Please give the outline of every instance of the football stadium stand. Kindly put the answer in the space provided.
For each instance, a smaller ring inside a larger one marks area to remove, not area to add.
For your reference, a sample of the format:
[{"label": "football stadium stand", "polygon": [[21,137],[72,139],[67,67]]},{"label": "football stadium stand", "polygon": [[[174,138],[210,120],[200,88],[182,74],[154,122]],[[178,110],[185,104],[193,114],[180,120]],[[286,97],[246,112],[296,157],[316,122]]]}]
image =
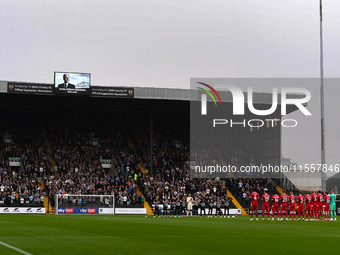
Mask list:
[{"label": "football stadium stand", "polygon": [[[265,189],[271,195],[278,191],[277,186],[282,186],[283,180],[273,180],[269,178],[213,178],[209,179],[191,178],[190,173],[190,106],[189,101],[192,96],[190,90],[145,88],[134,88],[134,98],[116,98],[56,96],[13,93],[7,93],[7,82],[0,83],[0,97],[3,114],[0,119],[0,206],[5,207],[15,206],[46,207],[47,213],[53,213],[55,195],[71,194],[76,195],[115,195],[115,207],[128,208],[146,207],[149,215],[159,210],[159,204],[163,204],[163,213],[174,208],[181,214],[186,206],[186,198],[190,193],[195,199],[194,207],[214,208],[218,205],[232,209],[238,207],[245,213],[249,206],[250,191],[254,189],[261,195]],[[231,161],[237,165],[241,163],[241,156],[236,163],[235,152],[229,150]],[[241,151],[246,159],[247,147],[239,147],[236,151]],[[269,97],[263,96],[265,102]],[[275,139],[281,140],[278,135]]]}]

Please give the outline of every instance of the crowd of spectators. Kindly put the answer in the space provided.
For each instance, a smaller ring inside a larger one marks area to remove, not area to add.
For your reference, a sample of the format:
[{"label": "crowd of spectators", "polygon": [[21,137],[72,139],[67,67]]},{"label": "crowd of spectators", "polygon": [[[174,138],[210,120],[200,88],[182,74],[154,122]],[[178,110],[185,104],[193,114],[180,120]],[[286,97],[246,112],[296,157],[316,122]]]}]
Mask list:
[{"label": "crowd of spectators", "polygon": [[30,176],[23,174],[19,174],[14,171],[1,170],[0,175],[0,206],[30,206],[28,207],[37,206],[42,206],[45,195],[41,188],[40,182],[36,176]]},{"label": "crowd of spectators", "polygon": [[[142,206],[144,199],[142,194],[137,194],[136,181],[141,174],[139,168],[139,160],[133,151],[129,149],[127,137],[117,125],[102,125],[98,122],[86,123],[86,116],[76,115],[56,115],[53,121],[43,121],[43,118],[37,119],[31,116],[27,119],[24,114],[16,120],[9,116],[1,119],[0,140],[0,203],[4,206],[11,204],[13,205],[34,204],[39,201],[40,206],[46,194],[50,196],[52,204],[56,194],[101,195],[115,195],[116,201],[116,206]],[[10,166],[9,157],[16,157],[20,159],[20,167]],[[104,169],[101,163],[102,158],[110,160],[112,167],[108,169]],[[41,181],[46,188],[43,192],[41,187]],[[53,167],[52,157],[55,163]]]},{"label": "crowd of spectators", "polygon": [[[174,203],[178,200],[185,203],[184,198],[190,193],[197,203],[205,201],[206,205],[211,202],[215,203],[226,200],[226,192],[225,181],[217,178],[213,179],[192,179],[190,173],[189,152],[189,125],[185,125],[185,121],[177,120],[182,125],[178,125],[171,120],[173,119],[161,118],[154,130],[153,147],[153,160],[151,160],[150,150],[146,144],[150,144],[149,135],[138,129],[138,135],[136,141],[139,152],[147,169],[146,174],[139,179],[139,186],[143,191],[145,198],[152,207],[155,203]],[[230,207],[234,207],[232,200]]]},{"label": "crowd of spectators", "polygon": [[[171,200],[177,197],[184,197],[190,194],[200,200],[208,199],[217,202],[226,198],[227,187],[243,205],[247,204],[251,190],[256,189],[261,195],[265,189],[271,193],[275,187],[273,180],[268,179],[223,179],[215,178],[209,179],[191,178],[190,174],[189,153],[189,125],[184,121],[173,122],[171,118],[162,117],[155,127],[153,141],[153,159],[150,153],[149,127],[141,125],[136,125],[107,120],[104,116],[96,116],[97,120],[105,119],[106,125],[99,121],[89,121],[86,114],[75,114],[56,113],[53,119],[29,117],[21,116],[19,121],[9,117],[1,119],[0,132],[0,204],[41,204],[45,195],[49,195],[52,202],[56,194],[89,195],[116,195],[116,206],[143,206],[144,198],[152,205],[157,200]],[[246,158],[246,150],[237,147],[229,147],[230,153],[228,160],[234,165],[240,165]],[[21,168],[10,167],[8,157],[19,157],[21,161]],[[112,168],[103,168],[101,159],[110,159]],[[140,171],[140,159],[144,162],[147,169],[145,175]],[[130,136],[135,144],[135,150],[128,145]],[[11,137],[10,141],[5,142],[5,136]],[[142,193],[137,192],[137,183],[140,189]],[[41,188],[42,181],[46,189]]]},{"label": "crowd of spectators", "polygon": [[[62,195],[66,194],[73,195],[115,195],[116,202],[116,206],[120,207],[137,206],[141,206],[143,201],[143,196],[137,194],[137,188],[136,183],[133,178],[134,173],[133,169],[129,174],[125,170],[120,172],[119,176],[114,176],[106,172],[105,170],[98,167],[98,169],[90,171],[76,171],[64,173],[62,172],[58,172],[52,173],[46,177],[46,185],[47,189],[51,195],[59,194]],[[52,196],[52,201],[55,199]]]},{"label": "crowd of spectators", "polygon": [[[149,148],[140,152],[144,162],[148,169],[145,176],[141,178],[139,186],[143,188],[146,200],[152,205],[166,201],[172,201],[173,198],[182,197],[191,194],[196,200],[214,202],[226,200],[227,188],[244,208],[248,208],[250,204],[250,194],[252,190],[256,191],[261,195],[266,191],[271,195],[277,192],[275,182],[269,178],[237,178],[212,178],[208,179],[204,178],[192,178],[190,173],[189,152],[189,129],[185,125],[177,125],[181,120],[174,122],[163,117],[154,132],[153,155],[152,161]],[[230,139],[225,143],[227,144],[223,158],[230,164],[237,167],[248,164],[254,164],[254,155],[252,151],[249,147],[242,147],[242,144],[236,144]],[[142,144],[148,144],[147,134],[139,134],[137,141],[138,147],[143,148]],[[231,208],[235,205],[231,202]],[[199,157],[201,160],[205,157]],[[153,164],[151,173],[151,164]]]},{"label": "crowd of spectators", "polygon": [[[45,171],[51,167],[51,162],[48,156],[47,149],[43,141],[41,134],[41,127],[38,123],[38,119],[33,115],[28,116],[24,113],[18,113],[14,116],[5,112],[0,121],[0,206],[42,206],[45,194],[42,189],[39,179]],[[22,167],[14,167],[10,164],[17,163],[17,158]]]},{"label": "crowd of spectators", "polygon": [[[137,188],[135,174],[140,177],[139,161],[134,151],[128,147],[128,140],[124,129],[115,123],[111,123],[107,120],[106,126],[99,122],[88,122],[88,115],[70,115],[56,114],[54,122],[47,126],[48,134],[57,171],[50,174],[46,182],[51,194],[105,195],[115,195],[116,201],[116,206],[128,207],[129,206],[143,206],[143,196],[137,193]],[[111,168],[104,169],[101,160],[110,160],[111,164]]]}]

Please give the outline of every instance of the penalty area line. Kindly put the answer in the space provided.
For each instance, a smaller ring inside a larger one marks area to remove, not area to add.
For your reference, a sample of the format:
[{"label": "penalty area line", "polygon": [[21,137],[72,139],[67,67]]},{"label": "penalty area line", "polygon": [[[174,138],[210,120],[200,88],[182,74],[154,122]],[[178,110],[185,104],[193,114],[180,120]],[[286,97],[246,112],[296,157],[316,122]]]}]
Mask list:
[{"label": "penalty area line", "polygon": [[17,251],[19,253],[26,255],[34,255],[32,254],[27,252],[13,246],[12,246],[0,241],[0,245],[2,245],[13,250]]}]

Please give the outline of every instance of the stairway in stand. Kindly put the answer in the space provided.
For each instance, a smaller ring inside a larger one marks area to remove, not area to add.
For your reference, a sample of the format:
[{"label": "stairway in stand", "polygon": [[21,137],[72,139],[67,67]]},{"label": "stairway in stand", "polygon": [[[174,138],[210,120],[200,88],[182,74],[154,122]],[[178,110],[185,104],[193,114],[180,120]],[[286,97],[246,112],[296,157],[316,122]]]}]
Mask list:
[{"label": "stairway in stand", "polygon": [[[52,205],[47,194],[46,195],[44,198],[43,204],[46,210],[46,214],[54,214],[55,212],[54,206],[53,208]],[[44,182],[42,180],[40,183],[42,191],[46,191],[46,187]]]},{"label": "stairway in stand", "polygon": [[247,215],[250,213],[248,212],[247,214],[247,212],[243,207],[232,194],[227,188],[227,192],[228,198],[229,196],[232,200],[232,201],[237,208],[240,209],[241,209],[241,215]]},{"label": "stairway in stand", "polygon": [[[49,138],[47,134],[46,130],[44,126],[42,126],[42,136],[44,140],[45,145],[46,145],[49,156],[52,163],[52,169],[50,169],[51,172],[51,170],[56,168],[56,163],[52,153],[52,149],[50,143]],[[46,210],[46,214],[54,214],[55,212],[55,210],[51,203],[49,199],[48,195],[47,193],[44,199],[44,206]],[[42,179],[41,181],[41,187],[43,191],[46,191],[46,186]]]},{"label": "stairway in stand", "polygon": [[[147,210],[147,215],[154,215],[154,212],[149,204],[145,199],[144,202],[144,208],[148,209]],[[144,176],[146,173],[146,169],[143,162],[141,158],[140,159],[140,169]],[[130,138],[128,142],[128,145],[131,150],[136,151],[135,145],[134,144],[131,138]],[[140,190],[138,185],[136,182],[137,189],[137,193],[138,195],[142,194],[145,197]]]},{"label": "stairway in stand", "polygon": [[279,195],[282,195],[283,194],[283,190],[280,186],[276,186],[276,190],[278,191]]},{"label": "stairway in stand", "polygon": [[46,214],[55,214],[55,209],[56,208],[52,207],[50,200],[49,202],[49,199],[47,195],[44,199],[44,206],[46,210]]},{"label": "stairway in stand", "polygon": [[56,163],[52,153],[52,150],[48,135],[47,134],[46,130],[44,126],[42,126],[42,135],[44,139],[45,147],[46,145],[47,149],[50,159],[52,163],[52,168],[54,171],[56,167]]}]

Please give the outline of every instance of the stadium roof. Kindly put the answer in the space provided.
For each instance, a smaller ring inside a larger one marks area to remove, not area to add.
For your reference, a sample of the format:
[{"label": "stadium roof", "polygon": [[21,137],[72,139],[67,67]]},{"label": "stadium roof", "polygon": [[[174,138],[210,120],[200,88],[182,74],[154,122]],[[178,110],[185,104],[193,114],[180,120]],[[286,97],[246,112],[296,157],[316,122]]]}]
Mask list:
[{"label": "stadium roof", "polygon": [[[201,101],[201,91],[199,90],[182,89],[164,88],[139,87],[138,87],[133,87],[134,91],[134,99],[154,99],[158,100],[189,101]],[[253,93],[253,99],[254,103],[261,104],[272,104],[272,93]],[[233,102],[232,94],[228,91],[218,91],[222,102],[226,102],[229,103]],[[8,93],[8,81],[0,81],[0,93]],[[289,94],[289,98],[298,98],[302,96],[294,94]],[[41,83],[29,83],[32,84],[38,85]],[[208,97],[208,101],[212,101],[212,99]],[[244,92],[246,97],[247,92]],[[278,101],[279,105],[281,100],[280,100]],[[94,84],[92,87],[96,87]],[[280,94],[278,98],[280,99]]]}]

